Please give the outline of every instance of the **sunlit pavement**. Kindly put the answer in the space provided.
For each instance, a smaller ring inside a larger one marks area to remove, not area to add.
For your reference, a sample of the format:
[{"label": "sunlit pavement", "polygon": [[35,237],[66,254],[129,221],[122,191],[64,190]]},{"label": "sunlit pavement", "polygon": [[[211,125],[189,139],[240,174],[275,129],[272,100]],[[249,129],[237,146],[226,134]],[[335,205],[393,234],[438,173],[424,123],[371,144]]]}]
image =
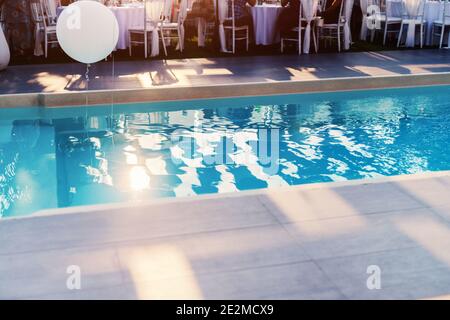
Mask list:
[{"label": "sunlit pavement", "polygon": [[[337,53],[302,55],[283,55],[252,57],[238,57],[202,59],[149,60],[115,62],[111,60],[93,65],[90,70],[89,90],[106,89],[129,89],[220,84],[285,81],[294,80],[309,80],[340,77],[382,76],[450,72],[450,50],[426,49],[423,50],[408,50],[369,52]],[[85,65],[78,63],[71,64],[58,64],[11,66],[0,74],[0,94],[73,91],[86,90]]]},{"label": "sunlit pavement", "polygon": [[[202,196],[186,199],[164,200],[142,206],[102,207],[95,210],[76,209],[60,214],[42,213],[32,217],[0,221],[0,298],[117,299],[262,299],[266,298],[281,299],[444,299],[450,295],[450,172],[442,172],[392,178],[369,182],[350,182],[301,186],[217,196]],[[69,290],[70,286],[70,265],[79,268],[81,289]]]}]

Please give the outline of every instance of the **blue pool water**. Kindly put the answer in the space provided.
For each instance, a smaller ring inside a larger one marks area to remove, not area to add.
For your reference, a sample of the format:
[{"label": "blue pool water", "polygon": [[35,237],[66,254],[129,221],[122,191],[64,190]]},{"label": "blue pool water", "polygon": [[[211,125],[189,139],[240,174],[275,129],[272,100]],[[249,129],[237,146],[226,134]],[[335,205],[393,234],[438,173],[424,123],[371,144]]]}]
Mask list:
[{"label": "blue pool water", "polygon": [[113,106],[66,108],[58,109],[20,108],[0,110],[0,217],[27,215],[42,209],[104,203],[147,200],[156,197],[179,197],[262,188],[275,188],[280,186],[370,178],[450,169],[450,86],[436,86],[423,88],[281,96]]}]

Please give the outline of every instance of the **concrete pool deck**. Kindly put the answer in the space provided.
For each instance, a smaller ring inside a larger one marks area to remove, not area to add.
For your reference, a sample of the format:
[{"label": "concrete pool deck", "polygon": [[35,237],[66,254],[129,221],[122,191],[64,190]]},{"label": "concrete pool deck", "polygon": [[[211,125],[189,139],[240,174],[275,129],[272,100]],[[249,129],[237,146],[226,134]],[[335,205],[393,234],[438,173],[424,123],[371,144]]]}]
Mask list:
[{"label": "concrete pool deck", "polygon": [[[42,213],[32,217],[0,220],[0,299],[136,299],[422,299],[450,299],[450,171],[373,180],[311,185],[211,196],[201,196],[188,199],[162,200],[138,206],[99,207],[95,209],[72,209],[57,213]],[[81,273],[81,290],[66,289],[67,268],[72,265],[79,266]],[[377,266],[381,273],[381,290],[368,290],[367,283],[369,266]]]},{"label": "concrete pool deck", "polygon": [[374,52],[332,53],[312,55],[284,55],[272,56],[161,60],[127,61],[115,62],[113,67],[112,61],[98,63],[91,67],[89,87],[89,93],[85,94],[86,84],[83,77],[86,71],[84,65],[74,63],[68,64],[12,66],[0,73],[0,107],[27,106],[56,106],[85,104],[87,99],[92,104],[100,104],[171,100],[256,95],[284,94],[301,92],[347,90],[441,84],[450,84],[450,50],[428,49],[430,50],[405,50]]}]

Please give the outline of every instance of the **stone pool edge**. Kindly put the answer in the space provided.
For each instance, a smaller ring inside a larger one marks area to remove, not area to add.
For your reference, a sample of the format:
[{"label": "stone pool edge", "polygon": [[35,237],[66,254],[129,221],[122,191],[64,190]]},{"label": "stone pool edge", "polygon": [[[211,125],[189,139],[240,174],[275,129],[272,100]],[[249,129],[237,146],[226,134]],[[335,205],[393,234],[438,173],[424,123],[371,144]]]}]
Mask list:
[{"label": "stone pool edge", "polygon": [[205,99],[280,95],[306,93],[349,91],[395,88],[404,88],[420,86],[450,85],[450,71],[440,73],[431,73],[400,75],[369,76],[355,77],[330,78],[310,80],[242,83],[192,86],[181,86],[132,89],[96,90],[85,92],[81,91],[44,93],[6,94],[0,96],[0,107],[6,108],[17,107],[58,107],[95,105],[152,102],[175,101]]},{"label": "stone pool edge", "polygon": [[157,198],[139,202],[125,202],[102,204],[57,208],[41,210],[29,215],[0,218],[0,223],[9,221],[65,215],[81,214],[95,212],[105,212],[113,210],[120,210],[146,207],[156,205],[167,205],[175,203],[183,203],[187,204],[198,201],[205,200],[223,199],[244,198],[250,196],[256,196],[267,195],[271,193],[279,193],[285,191],[299,190],[332,189],[342,187],[356,187],[372,184],[377,184],[403,182],[433,178],[446,177],[450,177],[450,170],[426,172],[393,176],[387,176],[369,179],[363,179],[329,182],[312,183],[300,185],[291,185],[268,189],[270,188],[246,190],[235,192],[215,194],[207,194],[184,197]]}]

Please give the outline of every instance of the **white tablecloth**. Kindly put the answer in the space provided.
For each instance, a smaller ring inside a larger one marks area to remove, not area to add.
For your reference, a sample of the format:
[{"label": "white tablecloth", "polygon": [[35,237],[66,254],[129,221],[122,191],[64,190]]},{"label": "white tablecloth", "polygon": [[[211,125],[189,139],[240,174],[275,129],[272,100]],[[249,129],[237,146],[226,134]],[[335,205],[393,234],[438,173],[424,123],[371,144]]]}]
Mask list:
[{"label": "white tablecloth", "polygon": [[[432,39],[432,26],[434,21],[439,19],[443,11],[443,3],[436,1],[428,1],[425,3],[424,14],[424,20],[426,20],[425,43],[425,45],[431,45]],[[402,6],[401,1],[397,0],[390,0],[392,7],[392,12],[393,16],[402,17]],[[420,40],[416,37],[416,44]],[[450,6],[446,8],[450,11]]]},{"label": "white tablecloth", "polygon": [[111,7],[111,9],[115,15],[117,19],[119,27],[119,39],[117,45],[117,49],[124,49],[128,48],[129,35],[128,30],[134,28],[143,28],[144,24],[144,7]]},{"label": "white tablecloth", "polygon": [[255,38],[255,43],[258,45],[269,45],[274,43],[274,39],[277,43],[279,40],[279,34],[275,35],[276,31],[276,25],[277,19],[283,8],[280,5],[264,4],[262,5],[257,5],[251,8],[251,13],[253,17],[254,28]]}]

